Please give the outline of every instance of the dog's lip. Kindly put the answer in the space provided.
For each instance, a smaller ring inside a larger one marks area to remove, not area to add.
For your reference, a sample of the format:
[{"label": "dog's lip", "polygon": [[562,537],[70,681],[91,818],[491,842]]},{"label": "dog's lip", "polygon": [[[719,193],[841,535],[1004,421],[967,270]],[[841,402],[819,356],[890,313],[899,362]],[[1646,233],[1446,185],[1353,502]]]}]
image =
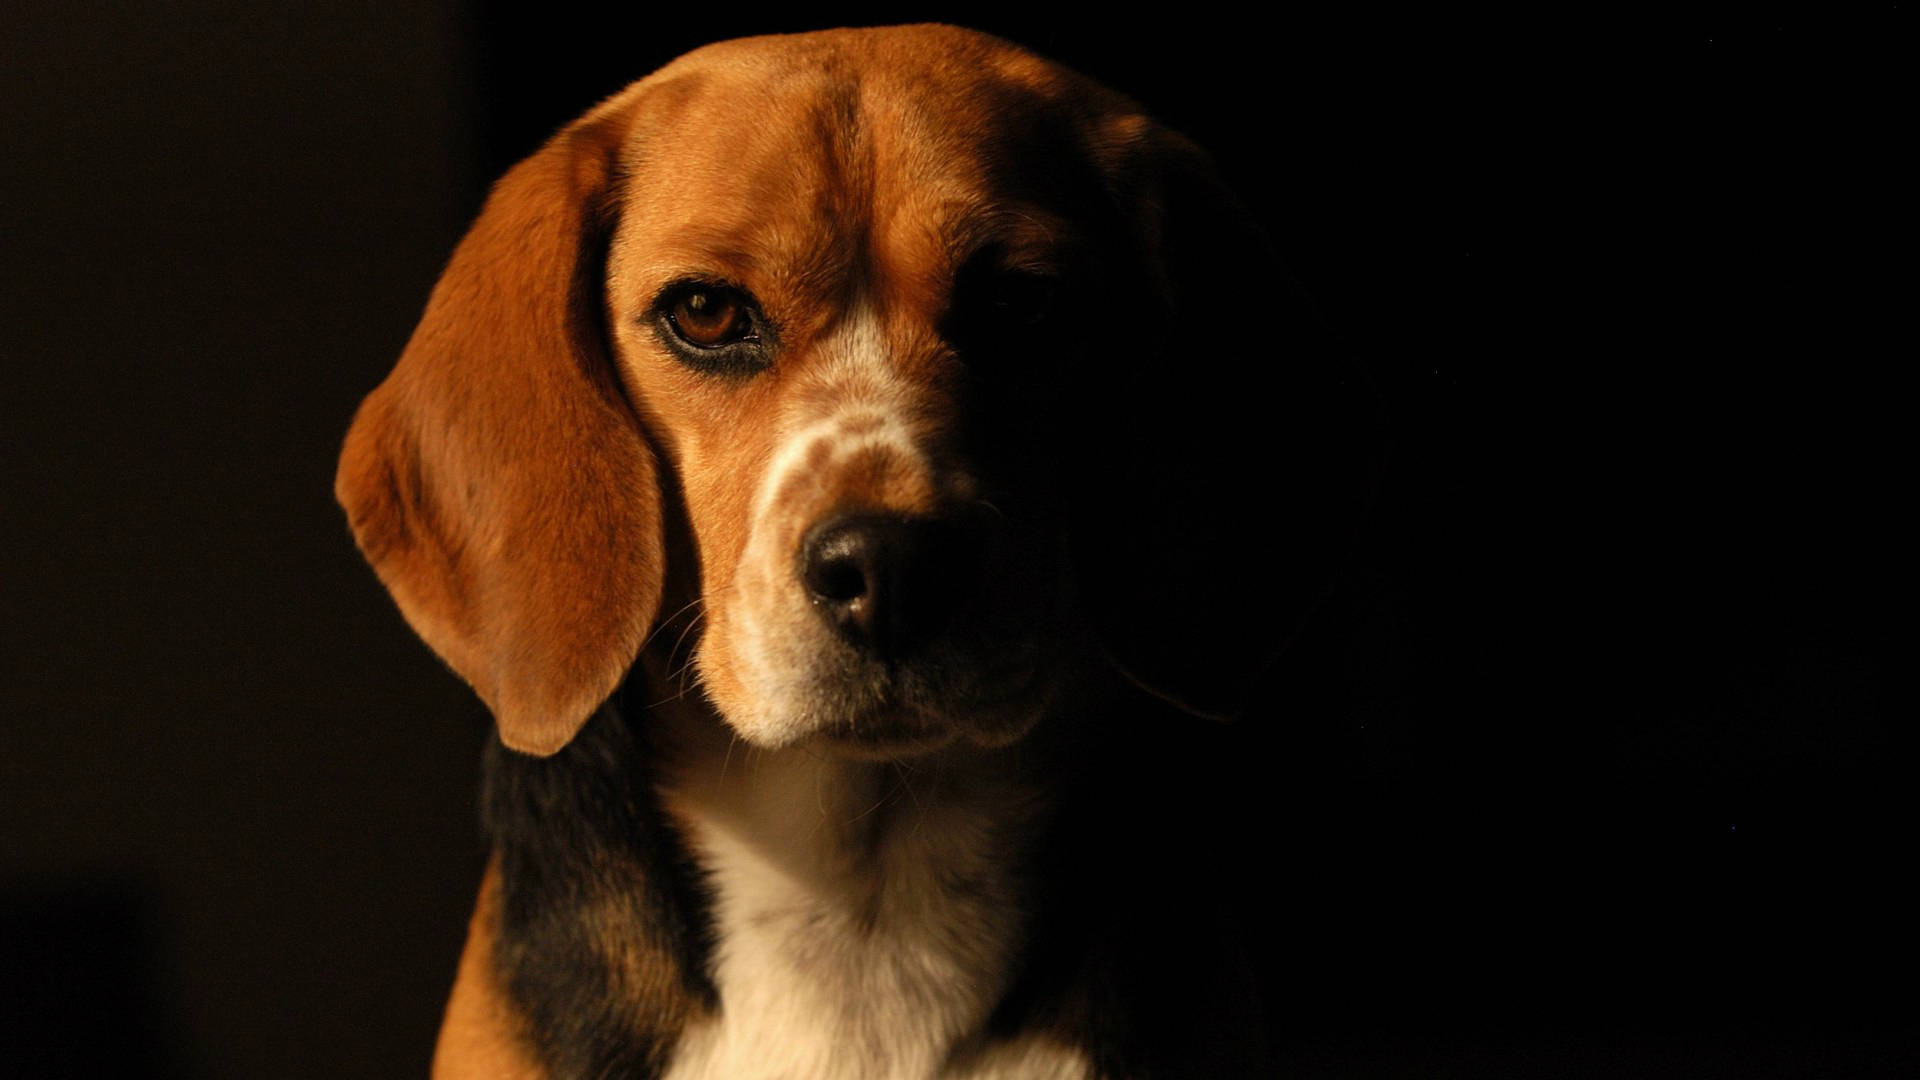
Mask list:
[{"label": "dog's lip", "polygon": [[1046,710],[1052,696],[1042,680],[1032,677],[1011,690],[993,695],[991,701],[974,698],[945,699],[938,705],[903,706],[898,704],[858,711],[811,733],[810,739],[833,751],[861,757],[901,757],[941,750],[963,741],[983,747],[1002,746],[1019,739]]},{"label": "dog's lip", "polygon": [[917,725],[876,725],[869,723],[849,728],[835,728],[815,733],[815,739],[828,748],[848,756],[868,758],[896,758],[934,752],[945,748],[955,742],[963,733],[958,727],[949,726],[934,728]]}]

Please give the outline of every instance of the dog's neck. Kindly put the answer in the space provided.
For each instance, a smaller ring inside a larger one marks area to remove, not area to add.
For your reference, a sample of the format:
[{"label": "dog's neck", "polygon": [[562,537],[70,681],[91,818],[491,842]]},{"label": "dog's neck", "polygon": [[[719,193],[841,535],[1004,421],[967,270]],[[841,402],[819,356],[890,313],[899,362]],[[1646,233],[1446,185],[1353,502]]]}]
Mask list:
[{"label": "dog's neck", "polygon": [[855,760],[804,746],[775,750],[755,749],[710,726],[707,730],[678,738],[663,756],[661,792],[666,807],[683,822],[699,830],[702,845],[724,845],[727,857],[758,866],[792,887],[822,898],[843,898],[867,907],[870,918],[879,918],[922,892],[929,874],[955,886],[1017,865],[1044,800],[1040,786],[1027,777],[1019,750],[950,749],[899,761]]},{"label": "dog's neck", "polygon": [[661,797],[709,874],[716,940],[712,974],[720,997],[720,1015],[688,1032],[671,1076],[753,1076],[778,1063],[781,1076],[900,1076],[995,1072],[964,1061],[1007,1052],[984,1045],[987,1020],[1012,983],[1025,940],[1030,861],[1047,809],[1040,787],[1030,780],[1032,748],[946,750],[903,762],[852,760],[805,747],[767,751],[739,744],[715,719],[686,714],[664,726]]}]

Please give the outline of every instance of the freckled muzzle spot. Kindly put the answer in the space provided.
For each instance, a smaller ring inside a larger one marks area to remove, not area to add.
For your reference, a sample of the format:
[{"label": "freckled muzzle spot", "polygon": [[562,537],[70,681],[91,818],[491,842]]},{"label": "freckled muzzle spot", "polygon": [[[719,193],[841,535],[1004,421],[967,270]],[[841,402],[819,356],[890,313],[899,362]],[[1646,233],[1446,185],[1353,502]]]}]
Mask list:
[{"label": "freckled muzzle spot", "polygon": [[865,410],[834,423],[814,426],[796,437],[802,445],[777,457],[750,546],[760,547],[762,557],[785,561],[797,551],[800,536],[826,517],[855,510],[921,515],[935,510],[939,490],[925,457],[914,446],[903,425]]}]

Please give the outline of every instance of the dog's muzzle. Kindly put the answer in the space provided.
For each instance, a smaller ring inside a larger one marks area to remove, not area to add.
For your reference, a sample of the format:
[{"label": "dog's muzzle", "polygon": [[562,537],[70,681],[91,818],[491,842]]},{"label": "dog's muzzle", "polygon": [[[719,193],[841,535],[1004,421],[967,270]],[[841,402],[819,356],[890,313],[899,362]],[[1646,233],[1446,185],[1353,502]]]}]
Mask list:
[{"label": "dog's muzzle", "polygon": [[833,514],[810,529],[801,544],[799,576],[815,612],[845,643],[865,655],[888,664],[907,659],[946,632],[977,587],[987,548],[986,531],[976,522],[956,516],[926,516],[879,512]]}]

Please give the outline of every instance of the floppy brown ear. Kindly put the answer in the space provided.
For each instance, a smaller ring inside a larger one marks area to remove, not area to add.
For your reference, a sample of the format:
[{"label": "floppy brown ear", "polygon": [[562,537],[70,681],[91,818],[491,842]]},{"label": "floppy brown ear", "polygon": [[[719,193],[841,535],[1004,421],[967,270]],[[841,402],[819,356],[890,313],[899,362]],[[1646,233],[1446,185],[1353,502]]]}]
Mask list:
[{"label": "floppy brown ear", "polygon": [[393,373],[365,400],[347,436],[335,487],[358,544],[414,629],[489,704],[506,746],[544,756],[562,747],[616,686],[635,657],[659,606],[664,566],[656,465],[612,369],[604,328],[602,263],[612,220],[615,161],[627,130],[627,111],[608,106],[567,128],[501,180],[450,261]]},{"label": "floppy brown ear", "polygon": [[1135,683],[1195,714],[1225,718],[1241,712],[1256,682],[1328,592],[1378,472],[1383,443],[1376,401],[1360,367],[1332,336],[1297,283],[1284,271],[1254,218],[1220,181],[1209,158],[1185,138],[1135,117],[1116,125],[1122,136],[1108,150],[1110,184],[1135,222],[1149,300],[1134,310],[1156,312],[1149,329],[1136,317],[1126,325],[1137,352],[1103,411],[1111,420],[1075,530],[1076,573],[1095,627],[1116,665]]}]

